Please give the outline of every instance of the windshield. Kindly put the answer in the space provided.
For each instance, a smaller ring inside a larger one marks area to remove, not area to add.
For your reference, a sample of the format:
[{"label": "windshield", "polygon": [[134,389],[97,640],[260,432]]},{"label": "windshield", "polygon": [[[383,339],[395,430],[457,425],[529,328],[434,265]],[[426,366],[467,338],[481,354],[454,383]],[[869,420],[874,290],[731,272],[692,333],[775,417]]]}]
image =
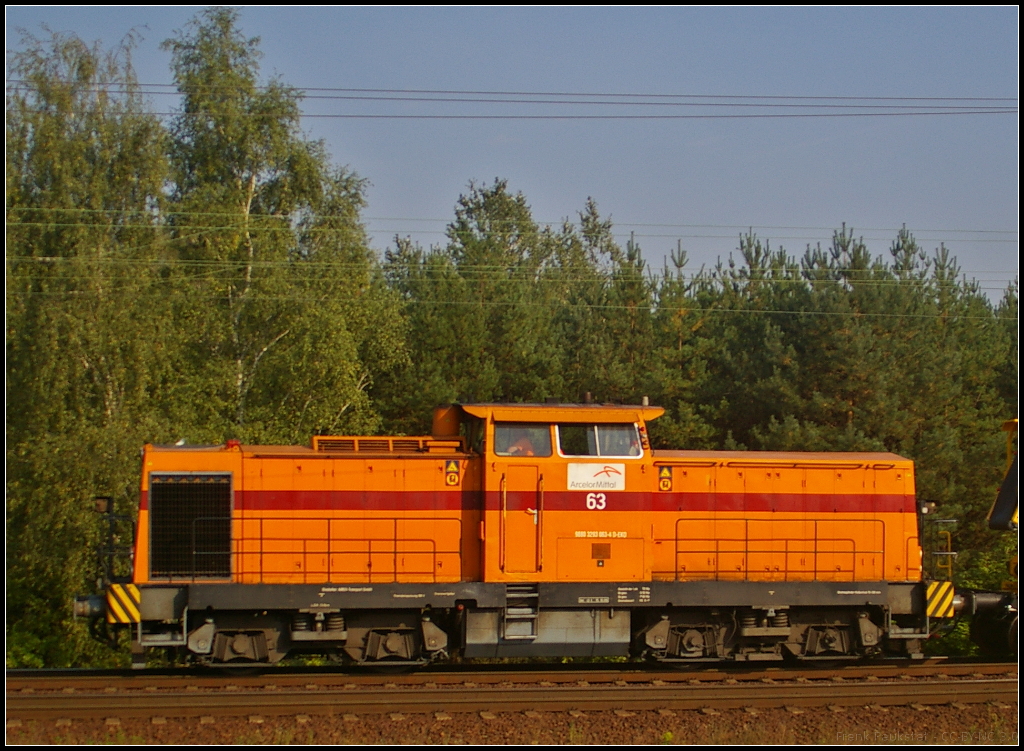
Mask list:
[{"label": "windshield", "polygon": [[643,455],[636,425],[629,424],[560,424],[557,426],[559,451],[563,456],[637,457]]},{"label": "windshield", "polygon": [[495,453],[500,456],[531,456],[544,457],[552,455],[551,447],[550,426],[533,423],[505,423],[497,422],[495,426]]}]

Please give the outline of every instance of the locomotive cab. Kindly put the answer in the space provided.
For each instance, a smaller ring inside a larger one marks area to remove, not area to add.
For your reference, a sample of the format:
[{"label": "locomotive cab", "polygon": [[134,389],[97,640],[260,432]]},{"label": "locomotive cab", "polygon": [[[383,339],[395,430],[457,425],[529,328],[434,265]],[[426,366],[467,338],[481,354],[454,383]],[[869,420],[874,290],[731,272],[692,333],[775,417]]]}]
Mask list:
[{"label": "locomotive cab", "polygon": [[575,405],[463,405],[465,413],[486,425],[483,477],[485,504],[482,536],[484,540],[482,579],[486,582],[639,581],[648,578],[650,558],[642,524],[634,515],[641,497],[650,492],[650,472],[645,460],[646,420],[660,416],[662,409],[634,406]]}]

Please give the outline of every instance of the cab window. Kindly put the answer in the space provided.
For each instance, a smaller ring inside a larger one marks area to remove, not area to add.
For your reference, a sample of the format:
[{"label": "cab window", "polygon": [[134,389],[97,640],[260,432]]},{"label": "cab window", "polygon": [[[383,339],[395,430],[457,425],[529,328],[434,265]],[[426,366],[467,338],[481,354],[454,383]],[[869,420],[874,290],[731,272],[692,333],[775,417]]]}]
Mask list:
[{"label": "cab window", "polygon": [[465,439],[467,447],[473,452],[479,454],[483,453],[485,433],[485,425],[484,420],[476,418],[463,420],[460,427],[460,432]]},{"label": "cab window", "polygon": [[543,457],[552,456],[550,426],[527,423],[510,423],[496,422],[495,427],[494,442],[496,454],[500,456],[529,456]]},{"label": "cab window", "polygon": [[559,452],[564,456],[627,457],[638,457],[642,455],[637,427],[631,424],[559,424],[557,428]]}]

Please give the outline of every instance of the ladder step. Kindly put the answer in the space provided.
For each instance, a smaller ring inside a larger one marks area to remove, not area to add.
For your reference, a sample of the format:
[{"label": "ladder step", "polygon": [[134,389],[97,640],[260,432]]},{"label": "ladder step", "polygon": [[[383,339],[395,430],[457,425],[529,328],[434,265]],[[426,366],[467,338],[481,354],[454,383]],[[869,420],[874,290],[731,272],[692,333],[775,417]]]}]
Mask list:
[{"label": "ladder step", "polygon": [[526,607],[508,607],[506,610],[506,618],[513,617],[524,617],[537,618],[537,609]]},{"label": "ladder step", "polygon": [[503,635],[505,640],[534,640],[538,637],[539,607],[539,589],[537,584],[511,584],[506,586],[506,607],[503,614]]}]

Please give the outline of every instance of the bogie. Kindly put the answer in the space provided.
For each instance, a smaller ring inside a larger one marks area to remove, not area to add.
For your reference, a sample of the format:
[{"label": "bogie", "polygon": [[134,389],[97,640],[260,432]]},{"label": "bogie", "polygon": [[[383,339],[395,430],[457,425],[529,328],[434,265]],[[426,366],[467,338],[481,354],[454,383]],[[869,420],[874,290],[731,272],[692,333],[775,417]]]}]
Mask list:
[{"label": "bogie", "polygon": [[884,652],[883,637],[884,612],[878,611],[787,608],[680,609],[639,615],[640,624],[634,642],[634,654],[665,662],[697,662],[713,660],[750,661],[835,659],[875,656]]}]

